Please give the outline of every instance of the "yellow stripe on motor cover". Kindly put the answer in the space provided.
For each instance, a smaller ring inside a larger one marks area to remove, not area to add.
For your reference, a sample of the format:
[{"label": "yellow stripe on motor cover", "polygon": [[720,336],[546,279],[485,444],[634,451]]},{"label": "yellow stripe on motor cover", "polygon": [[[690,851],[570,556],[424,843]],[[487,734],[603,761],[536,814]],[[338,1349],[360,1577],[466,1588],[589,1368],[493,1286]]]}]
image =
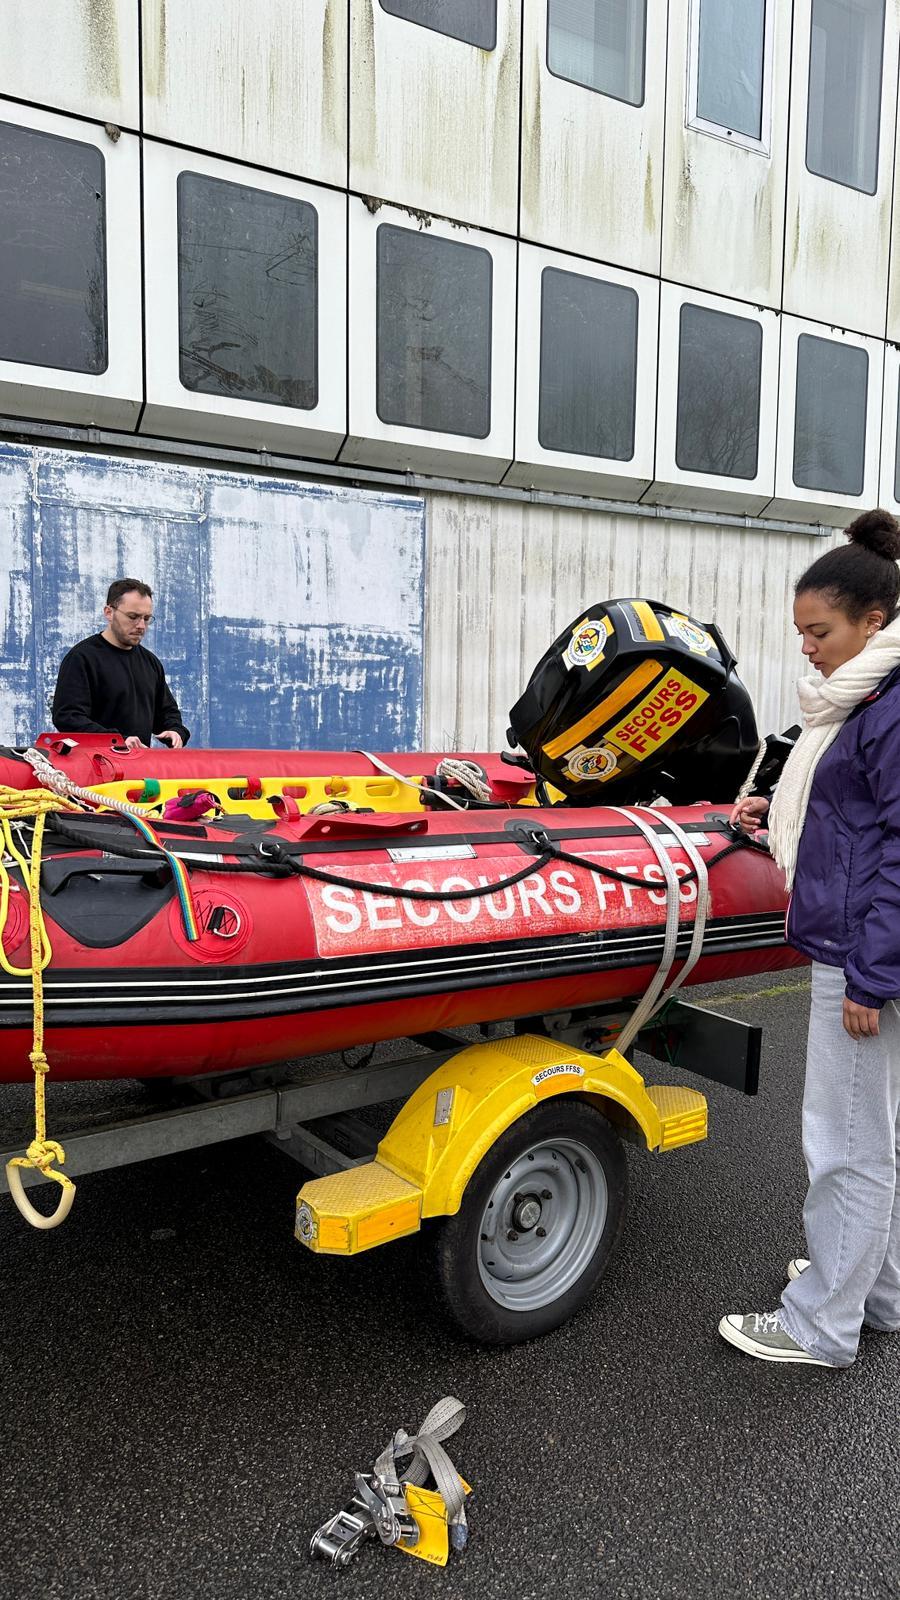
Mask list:
[{"label": "yellow stripe on motor cover", "polygon": [[647,639],[651,641],[662,641],[665,636],[656,616],[651,607],[645,600],[631,600],[631,605],[642,625]]},{"label": "yellow stripe on motor cover", "polygon": [[657,678],[663,669],[657,660],[649,660],[642,663],[608,696],[578,722],[543,747],[544,754],[550,759],[554,759],[574,748],[609,719],[614,717],[653,681]]}]

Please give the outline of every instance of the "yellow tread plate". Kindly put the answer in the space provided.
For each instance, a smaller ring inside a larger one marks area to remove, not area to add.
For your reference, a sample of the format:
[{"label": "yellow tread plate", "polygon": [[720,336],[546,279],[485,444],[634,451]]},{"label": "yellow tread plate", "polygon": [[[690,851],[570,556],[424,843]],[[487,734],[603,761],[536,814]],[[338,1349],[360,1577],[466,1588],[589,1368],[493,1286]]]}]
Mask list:
[{"label": "yellow tread plate", "polygon": [[415,1197],[419,1191],[415,1186],[375,1160],[304,1184],[303,1198],[311,1207],[330,1214],[353,1215]]},{"label": "yellow tread plate", "polygon": [[[490,1041],[489,1048],[491,1056],[508,1056],[520,1061],[526,1065],[543,1065],[559,1062],[566,1055],[566,1047],[536,1035],[520,1035]],[[573,1059],[587,1062],[588,1058],[585,1053],[572,1050]]]},{"label": "yellow tread plate", "polygon": [[661,1123],[660,1150],[666,1150],[705,1139],[708,1131],[708,1111],[706,1099],[702,1093],[686,1087],[667,1085],[647,1085],[646,1092],[656,1109]]},{"label": "yellow tread plate", "polygon": [[311,1181],[302,1188],[298,1197],[296,1236],[313,1251],[349,1255],[418,1231],[421,1221],[422,1190],[379,1162],[375,1161]]}]

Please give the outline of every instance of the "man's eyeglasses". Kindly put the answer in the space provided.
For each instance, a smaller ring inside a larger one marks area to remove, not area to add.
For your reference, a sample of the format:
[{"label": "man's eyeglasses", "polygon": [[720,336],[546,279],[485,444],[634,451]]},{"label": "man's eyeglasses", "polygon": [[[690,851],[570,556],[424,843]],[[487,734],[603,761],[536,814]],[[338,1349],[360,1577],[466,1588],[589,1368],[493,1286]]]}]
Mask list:
[{"label": "man's eyeglasses", "polygon": [[[133,624],[144,622],[148,627],[152,625],[154,619],[152,615],[148,617],[142,614],[130,612],[123,612],[124,618]],[[115,607],[115,611],[121,611],[121,607]]]}]

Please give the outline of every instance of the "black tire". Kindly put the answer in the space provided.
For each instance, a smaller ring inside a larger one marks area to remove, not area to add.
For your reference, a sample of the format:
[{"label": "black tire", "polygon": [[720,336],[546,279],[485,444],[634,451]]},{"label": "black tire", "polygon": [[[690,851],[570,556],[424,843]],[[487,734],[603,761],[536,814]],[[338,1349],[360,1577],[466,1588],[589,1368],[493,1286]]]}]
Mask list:
[{"label": "black tire", "polygon": [[623,1223],[627,1199],[627,1170],[621,1142],[608,1120],[588,1101],[567,1094],[539,1104],[507,1129],[477,1167],[465,1191],[459,1212],[440,1223],[435,1242],[437,1271],[446,1305],[457,1326],[470,1338],[484,1344],[510,1344],[536,1338],[563,1324],[585,1304],[600,1280]]}]

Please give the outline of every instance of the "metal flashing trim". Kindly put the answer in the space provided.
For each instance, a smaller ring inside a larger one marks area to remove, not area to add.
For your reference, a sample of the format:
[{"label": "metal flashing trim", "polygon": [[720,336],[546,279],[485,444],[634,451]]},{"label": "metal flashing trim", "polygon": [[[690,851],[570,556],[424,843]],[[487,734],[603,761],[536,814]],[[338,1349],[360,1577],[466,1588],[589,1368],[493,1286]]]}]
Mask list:
[{"label": "metal flashing trim", "polygon": [[748,515],[626,501],[428,476],[423,474],[344,465],[336,462],[308,460],[260,450],[250,451],[101,429],[40,422],[32,419],[0,416],[0,445],[56,444],[65,448],[113,452],[125,457],[155,460],[160,458],[217,469],[230,467],[301,480],[346,482],[361,488],[398,489],[412,494],[447,493],[479,498],[587,510],[632,517],[820,537],[833,535],[835,528],[817,523],[792,522]]}]

